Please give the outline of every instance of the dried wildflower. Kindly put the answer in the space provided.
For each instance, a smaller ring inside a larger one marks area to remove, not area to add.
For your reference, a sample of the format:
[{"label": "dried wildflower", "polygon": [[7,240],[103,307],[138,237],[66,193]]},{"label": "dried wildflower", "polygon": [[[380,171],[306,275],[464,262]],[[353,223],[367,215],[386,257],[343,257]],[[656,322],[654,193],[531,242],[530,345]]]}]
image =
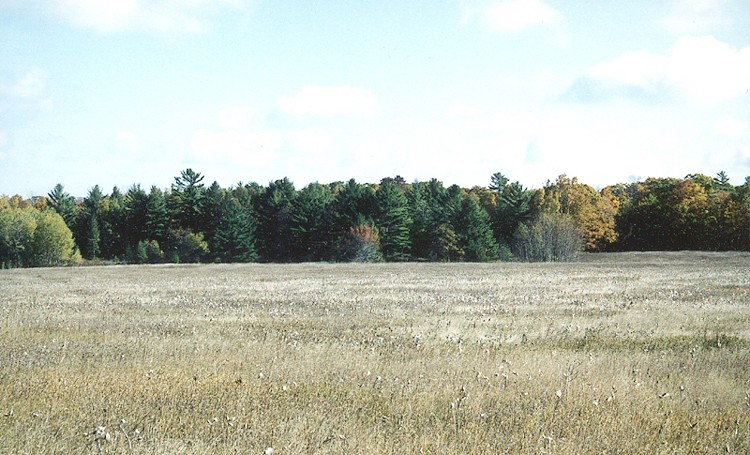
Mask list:
[{"label": "dried wildflower", "polygon": [[104,426],[97,426],[94,430],[92,434],[98,450],[98,453],[101,455],[102,453],[102,441],[110,441],[111,438],[109,434],[106,430]]},{"label": "dried wildflower", "polygon": [[111,438],[110,433],[106,432],[106,428],[103,426],[97,426],[92,434],[94,437],[95,441],[109,441]]},{"label": "dried wildflower", "polygon": [[264,452],[265,455],[272,455],[274,453],[274,449],[271,447],[267,447]]}]

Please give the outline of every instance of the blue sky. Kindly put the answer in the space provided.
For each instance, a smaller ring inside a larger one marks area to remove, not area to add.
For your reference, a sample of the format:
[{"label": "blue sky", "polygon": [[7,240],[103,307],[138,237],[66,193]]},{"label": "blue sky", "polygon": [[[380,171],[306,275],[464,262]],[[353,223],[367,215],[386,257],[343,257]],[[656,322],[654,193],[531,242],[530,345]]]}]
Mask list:
[{"label": "blue sky", "polygon": [[225,186],[253,181],[264,184],[287,175],[299,188],[314,180],[324,183],[352,178],[368,183],[399,174],[409,181],[435,178],[467,187],[488,184],[491,173],[499,171],[531,188],[564,173],[598,187],[650,177],[680,177],[695,172],[713,175],[724,169],[736,185],[750,174],[750,5],[746,0],[618,1],[509,0],[354,1],[216,0],[5,0],[0,3],[0,194],[44,195],[59,181],[72,195],[83,196],[97,183],[107,192],[116,185],[125,190],[131,185],[168,187],[181,170],[190,167]]}]

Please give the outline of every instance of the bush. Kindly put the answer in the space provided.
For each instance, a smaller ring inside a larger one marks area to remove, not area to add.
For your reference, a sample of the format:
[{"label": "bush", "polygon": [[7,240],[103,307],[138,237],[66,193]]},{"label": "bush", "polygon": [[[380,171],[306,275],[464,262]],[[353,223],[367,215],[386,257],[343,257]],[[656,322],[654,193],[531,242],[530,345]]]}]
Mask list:
[{"label": "bush", "polygon": [[513,253],[517,259],[529,262],[563,262],[574,261],[579,258],[584,246],[583,238],[570,217],[565,215],[544,213],[540,215],[529,223],[520,225],[514,236],[512,245]]},{"label": "bush", "polygon": [[367,225],[359,225],[349,229],[342,243],[342,256],[345,260],[353,262],[379,262],[383,260],[380,250],[380,245],[377,228]]},{"label": "bush", "polygon": [[180,263],[194,263],[199,262],[208,255],[209,251],[208,245],[202,233],[195,233],[191,231],[183,229],[169,231],[169,257],[171,262]]}]

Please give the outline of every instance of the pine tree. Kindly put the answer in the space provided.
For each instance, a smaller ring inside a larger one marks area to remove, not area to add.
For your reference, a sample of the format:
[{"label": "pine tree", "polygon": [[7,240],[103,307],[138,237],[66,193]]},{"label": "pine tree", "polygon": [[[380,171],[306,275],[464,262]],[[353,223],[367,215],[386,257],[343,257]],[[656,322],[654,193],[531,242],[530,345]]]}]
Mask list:
[{"label": "pine tree", "polygon": [[730,184],[730,180],[728,176],[725,171],[720,171],[713,180],[715,185],[718,190],[727,191],[732,191],[733,189],[732,185]]},{"label": "pine tree", "polygon": [[252,214],[249,208],[243,207],[237,199],[227,194],[224,200],[224,206],[214,240],[215,249],[214,254],[220,261],[229,263],[238,262],[255,262],[258,258],[255,247],[254,226]]},{"label": "pine tree", "polygon": [[373,189],[368,185],[358,183],[353,179],[351,179],[340,188],[336,194],[335,204],[336,222],[338,230],[342,234],[348,232],[349,228],[361,225],[374,225],[374,221],[376,209],[375,195]]},{"label": "pine tree", "polygon": [[205,186],[201,183],[205,177],[189,168],[181,172],[180,176],[174,178],[175,182],[172,187],[173,214],[178,226],[189,230],[196,233],[203,232],[204,228],[203,205],[203,200],[205,196]]},{"label": "pine tree", "polygon": [[145,220],[144,239],[154,240],[162,244],[167,239],[167,232],[169,225],[169,215],[165,196],[163,191],[155,186],[152,186],[147,198],[145,208]]},{"label": "pine tree", "polygon": [[500,172],[497,172],[491,176],[491,182],[488,188],[499,193],[502,193],[506,184],[509,182],[509,179]]},{"label": "pine tree", "polygon": [[409,259],[411,247],[410,230],[411,221],[408,208],[408,201],[401,188],[394,180],[383,180],[376,193],[377,209],[377,217],[376,224],[379,234],[381,251],[386,261],[405,261]]},{"label": "pine tree", "polygon": [[293,183],[287,177],[270,183],[263,193],[256,198],[257,204],[256,211],[258,218],[256,229],[256,246],[262,260],[268,262],[287,262],[291,260],[293,255],[292,241],[293,237],[291,230],[292,224],[292,206],[296,193]]},{"label": "pine tree", "polygon": [[202,204],[201,215],[203,219],[201,224],[205,238],[211,252],[215,259],[219,259],[221,249],[218,238],[223,228],[221,224],[227,206],[226,199],[226,192],[215,180],[210,187],[205,192]]},{"label": "pine tree", "polygon": [[334,214],[333,209],[334,197],[330,187],[316,183],[311,183],[298,192],[293,204],[291,232],[294,236],[295,259],[304,261],[332,260],[335,234],[334,229]]},{"label": "pine tree", "polygon": [[134,252],[137,248],[138,242],[148,238],[148,215],[147,217],[149,196],[138,183],[129,189],[124,198],[124,208],[126,225],[125,226],[124,237]]},{"label": "pine tree", "polygon": [[102,257],[112,259],[118,257],[122,258],[125,254],[126,241],[124,236],[126,226],[124,197],[116,185],[109,196],[105,196],[102,203],[99,220],[101,237],[100,244]]},{"label": "pine tree", "polygon": [[100,253],[100,248],[101,234],[98,220],[98,216],[92,216],[89,221],[89,233],[87,237],[86,252],[87,253],[86,258],[89,259],[94,259],[98,257]]},{"label": "pine tree", "polygon": [[411,243],[412,257],[419,259],[425,259],[429,256],[430,242],[431,216],[431,208],[427,196],[427,184],[424,182],[415,182],[406,188],[405,195],[408,202],[409,214],[412,221],[410,229],[410,239]]},{"label": "pine tree", "polygon": [[73,230],[78,216],[79,209],[74,198],[66,192],[65,192],[63,184],[58,183],[48,195],[48,205],[54,209],[63,219],[69,229]]},{"label": "pine tree", "polygon": [[95,185],[89,192],[83,201],[82,208],[79,213],[74,234],[84,258],[89,259],[93,259],[99,256],[101,252],[101,233],[99,220],[101,216],[102,208],[104,197],[98,185]]},{"label": "pine tree", "polygon": [[492,231],[489,216],[485,210],[481,208],[476,198],[471,195],[466,195],[461,202],[461,207],[455,224],[460,246],[464,253],[464,259],[468,261],[484,262],[497,259],[499,255],[499,248]]},{"label": "pine tree", "polygon": [[495,216],[492,222],[493,230],[495,237],[499,243],[509,245],[515,232],[520,225],[529,221],[532,215],[531,204],[532,193],[525,190],[523,186],[518,182],[505,185],[497,200],[497,204],[495,212]]}]

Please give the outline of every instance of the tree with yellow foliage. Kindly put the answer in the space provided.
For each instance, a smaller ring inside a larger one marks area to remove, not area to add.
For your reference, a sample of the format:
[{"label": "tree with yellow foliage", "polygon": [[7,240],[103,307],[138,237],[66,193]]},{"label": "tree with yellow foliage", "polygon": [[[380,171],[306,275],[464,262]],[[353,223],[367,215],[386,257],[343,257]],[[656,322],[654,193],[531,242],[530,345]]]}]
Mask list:
[{"label": "tree with yellow foliage", "polygon": [[590,186],[579,182],[576,177],[571,179],[563,174],[558,177],[555,183],[548,182],[544,188],[540,189],[532,200],[532,204],[536,213],[544,213],[559,214],[569,216],[576,226],[584,239],[585,249],[591,251],[600,251],[617,239],[617,233],[615,227],[615,216],[617,212],[617,203],[610,193],[600,193]]}]

